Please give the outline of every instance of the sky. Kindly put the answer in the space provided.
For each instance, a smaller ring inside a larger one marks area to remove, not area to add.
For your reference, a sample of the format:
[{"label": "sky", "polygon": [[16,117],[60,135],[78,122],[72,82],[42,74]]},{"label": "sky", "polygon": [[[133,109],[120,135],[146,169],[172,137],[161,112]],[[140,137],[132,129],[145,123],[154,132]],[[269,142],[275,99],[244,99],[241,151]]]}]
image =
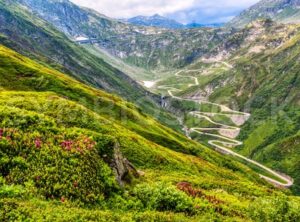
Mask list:
[{"label": "sky", "polygon": [[176,20],[184,24],[194,22],[206,24],[212,23],[227,22],[240,13],[241,11],[258,2],[260,0],[70,0],[79,5],[91,8],[101,13],[113,18],[129,18],[140,15],[149,16],[156,14],[159,14]]}]

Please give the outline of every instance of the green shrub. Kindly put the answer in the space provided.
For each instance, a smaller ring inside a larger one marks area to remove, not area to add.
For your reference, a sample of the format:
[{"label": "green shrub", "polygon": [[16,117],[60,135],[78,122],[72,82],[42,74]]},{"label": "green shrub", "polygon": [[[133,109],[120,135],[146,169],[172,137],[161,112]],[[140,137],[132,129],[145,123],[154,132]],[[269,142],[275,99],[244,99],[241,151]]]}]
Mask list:
[{"label": "green shrub", "polygon": [[25,188],[19,185],[4,185],[0,187],[0,198],[7,198],[22,197],[26,192]]},{"label": "green shrub", "polygon": [[300,221],[300,200],[297,201],[296,199],[290,200],[288,197],[284,196],[278,196],[274,197],[270,197],[268,198],[266,197],[258,198],[253,202],[252,203],[249,209],[249,215],[254,221],[269,222],[279,222],[296,221]]},{"label": "green shrub", "polygon": [[0,186],[3,186],[5,184],[5,180],[1,175],[0,177]]},{"label": "green shrub", "polygon": [[183,192],[176,189],[176,187],[170,184],[162,183],[157,183],[153,185],[145,184],[139,185],[135,188],[133,192],[136,197],[141,201],[145,208],[152,210],[165,211],[184,212],[191,213],[193,210],[193,202],[192,198],[188,196]]}]

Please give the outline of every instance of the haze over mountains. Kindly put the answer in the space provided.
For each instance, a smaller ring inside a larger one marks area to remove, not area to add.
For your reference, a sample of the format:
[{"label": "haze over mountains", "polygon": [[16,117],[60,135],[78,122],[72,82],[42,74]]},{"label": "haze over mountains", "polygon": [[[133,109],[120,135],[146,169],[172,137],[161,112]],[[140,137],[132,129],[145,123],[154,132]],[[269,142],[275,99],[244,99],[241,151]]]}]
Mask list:
[{"label": "haze over mountains", "polygon": [[176,22],[157,15],[150,17],[138,17],[126,22],[110,18],[91,9],[78,6],[67,0],[24,0],[10,1],[0,0],[0,134],[0,221],[9,221],[210,221],[300,221],[300,215],[300,89],[300,26],[297,19],[299,1],[264,0],[241,14],[223,27],[187,28]]}]

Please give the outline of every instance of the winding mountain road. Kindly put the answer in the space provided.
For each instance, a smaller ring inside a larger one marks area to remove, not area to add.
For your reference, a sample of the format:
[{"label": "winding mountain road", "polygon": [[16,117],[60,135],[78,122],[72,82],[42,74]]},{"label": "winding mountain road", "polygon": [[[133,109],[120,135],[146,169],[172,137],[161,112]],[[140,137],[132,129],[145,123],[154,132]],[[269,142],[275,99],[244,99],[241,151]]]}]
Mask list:
[{"label": "winding mountain road", "polygon": [[[156,88],[167,90],[168,94],[173,98],[179,100],[190,101],[201,104],[208,104],[217,106],[221,108],[221,113],[205,112],[192,111],[189,114],[197,118],[203,118],[214,125],[220,127],[204,128],[194,127],[189,129],[185,126],[184,129],[189,139],[192,132],[213,137],[217,139],[207,141],[210,145],[216,148],[216,150],[228,155],[231,155],[237,157],[262,169],[278,178],[284,182],[279,181],[263,175],[259,174],[261,178],[262,178],[276,186],[281,187],[290,188],[293,184],[293,179],[289,178],[289,177],[275,171],[253,160],[243,156],[226,147],[232,148],[241,145],[244,143],[235,139],[240,133],[240,129],[241,128],[237,127],[242,125],[249,119],[250,115],[249,113],[241,112],[233,110],[226,106],[197,99],[189,98],[182,98],[174,95],[173,92],[180,91],[182,90],[173,87],[176,85],[163,85]],[[216,122],[211,119],[217,115],[221,115],[229,117],[236,126],[232,126]],[[187,85],[190,87],[200,85],[197,77],[185,75],[183,76],[179,74],[184,73],[188,73],[188,70],[182,70],[174,74],[177,77],[188,78],[192,79],[195,83]],[[225,62],[221,62],[229,68],[233,66]],[[206,131],[218,131],[219,134],[213,133],[209,133]],[[192,70],[193,73],[198,70]]]}]

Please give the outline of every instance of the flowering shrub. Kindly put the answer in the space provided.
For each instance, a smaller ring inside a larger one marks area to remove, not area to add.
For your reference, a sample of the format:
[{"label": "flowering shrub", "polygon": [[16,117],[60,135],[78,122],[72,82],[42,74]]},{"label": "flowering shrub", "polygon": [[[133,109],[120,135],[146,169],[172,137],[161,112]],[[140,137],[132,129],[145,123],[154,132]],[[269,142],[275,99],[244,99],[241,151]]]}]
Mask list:
[{"label": "flowering shrub", "polygon": [[202,192],[202,190],[193,188],[191,184],[187,182],[181,182],[176,185],[178,189],[184,192],[190,196],[195,197],[193,198],[198,197],[203,198],[207,200],[211,203],[216,205],[224,203],[224,202],[216,198],[217,197],[207,195]]},{"label": "flowering shrub", "polygon": [[81,136],[75,140],[66,140],[62,142],[61,143],[61,147],[66,150],[69,151],[76,151],[80,153],[82,153],[86,148],[86,150],[90,150],[94,149],[97,143],[90,138],[89,137]]},{"label": "flowering shrub", "polygon": [[25,131],[14,128],[1,128],[0,133],[1,137],[0,142],[0,152],[2,155],[0,158],[0,168],[2,176],[4,176],[7,182],[22,185],[28,181],[32,180],[39,193],[50,199],[55,198],[63,200],[79,200],[83,202],[90,203],[101,201],[104,196],[108,196],[110,192],[117,189],[114,177],[110,168],[102,159],[101,152],[109,149],[105,146],[110,146],[113,144],[110,138],[97,134],[85,135],[81,130],[60,130],[56,128],[45,128],[43,133],[35,131]]}]

